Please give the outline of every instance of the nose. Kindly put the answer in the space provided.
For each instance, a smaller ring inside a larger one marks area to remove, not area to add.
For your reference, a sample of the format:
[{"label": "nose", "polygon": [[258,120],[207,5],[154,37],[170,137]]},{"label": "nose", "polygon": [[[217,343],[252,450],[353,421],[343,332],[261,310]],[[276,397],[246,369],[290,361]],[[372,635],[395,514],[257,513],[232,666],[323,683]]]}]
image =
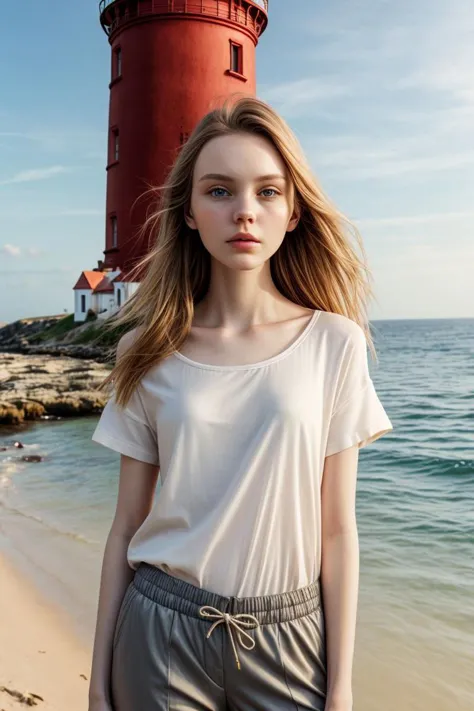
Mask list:
[{"label": "nose", "polygon": [[247,224],[247,223],[252,224],[255,222],[255,213],[250,205],[248,200],[244,200],[236,209],[234,213],[234,219],[235,223],[240,224],[240,223]]}]

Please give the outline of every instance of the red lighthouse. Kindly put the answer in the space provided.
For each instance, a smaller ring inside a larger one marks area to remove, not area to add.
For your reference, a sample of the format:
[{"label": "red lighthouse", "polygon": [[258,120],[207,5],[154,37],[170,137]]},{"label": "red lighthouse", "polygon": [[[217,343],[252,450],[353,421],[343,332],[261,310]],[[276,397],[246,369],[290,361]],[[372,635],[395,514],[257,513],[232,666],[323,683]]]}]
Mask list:
[{"label": "red lighthouse", "polygon": [[254,95],[256,90],[255,47],[267,24],[268,0],[100,0],[100,21],[108,36],[112,51],[110,94],[106,207],[106,246],[102,268],[126,272],[146,252],[147,247],[137,234],[145,219],[149,202],[142,196],[148,187],[162,182],[179,148],[197,123],[213,106],[216,101],[236,92]]}]

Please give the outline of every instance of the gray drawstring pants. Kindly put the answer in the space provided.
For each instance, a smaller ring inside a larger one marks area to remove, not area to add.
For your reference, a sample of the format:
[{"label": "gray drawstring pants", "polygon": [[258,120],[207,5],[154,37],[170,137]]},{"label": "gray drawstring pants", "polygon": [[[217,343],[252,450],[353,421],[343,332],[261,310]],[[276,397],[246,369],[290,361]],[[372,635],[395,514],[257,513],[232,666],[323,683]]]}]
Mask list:
[{"label": "gray drawstring pants", "polygon": [[157,567],[142,563],[126,591],[118,616],[113,643],[111,690],[114,711],[296,711],[300,709],[324,711],[326,695],[326,637],[319,582],[288,593],[249,598],[224,597],[194,586],[185,581],[167,574]]}]

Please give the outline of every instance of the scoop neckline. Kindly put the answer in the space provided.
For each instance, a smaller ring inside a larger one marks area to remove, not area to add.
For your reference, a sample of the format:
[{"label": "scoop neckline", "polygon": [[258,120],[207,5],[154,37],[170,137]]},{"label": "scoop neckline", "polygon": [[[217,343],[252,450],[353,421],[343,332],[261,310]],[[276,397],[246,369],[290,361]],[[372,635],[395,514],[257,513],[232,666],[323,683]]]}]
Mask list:
[{"label": "scoop neckline", "polygon": [[189,358],[180,352],[176,350],[173,355],[190,366],[206,370],[229,371],[239,371],[256,369],[278,362],[292,353],[307,337],[321,314],[321,310],[314,310],[313,314],[304,328],[292,343],[279,353],[266,359],[253,363],[248,364],[226,365],[211,364],[199,362]]}]

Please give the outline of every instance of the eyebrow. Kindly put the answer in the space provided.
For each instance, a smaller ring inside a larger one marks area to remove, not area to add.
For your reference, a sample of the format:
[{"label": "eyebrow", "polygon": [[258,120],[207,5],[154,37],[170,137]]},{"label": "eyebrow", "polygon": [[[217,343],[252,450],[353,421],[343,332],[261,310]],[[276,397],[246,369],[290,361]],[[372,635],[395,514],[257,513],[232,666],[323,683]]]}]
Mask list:
[{"label": "eyebrow", "polygon": [[[234,178],[223,174],[215,173],[209,173],[201,177],[198,182],[209,180],[220,180],[230,182],[236,182]],[[257,177],[255,182],[261,182],[271,180],[281,180],[286,181],[286,177],[283,175],[278,173],[276,174],[269,174]]]}]

